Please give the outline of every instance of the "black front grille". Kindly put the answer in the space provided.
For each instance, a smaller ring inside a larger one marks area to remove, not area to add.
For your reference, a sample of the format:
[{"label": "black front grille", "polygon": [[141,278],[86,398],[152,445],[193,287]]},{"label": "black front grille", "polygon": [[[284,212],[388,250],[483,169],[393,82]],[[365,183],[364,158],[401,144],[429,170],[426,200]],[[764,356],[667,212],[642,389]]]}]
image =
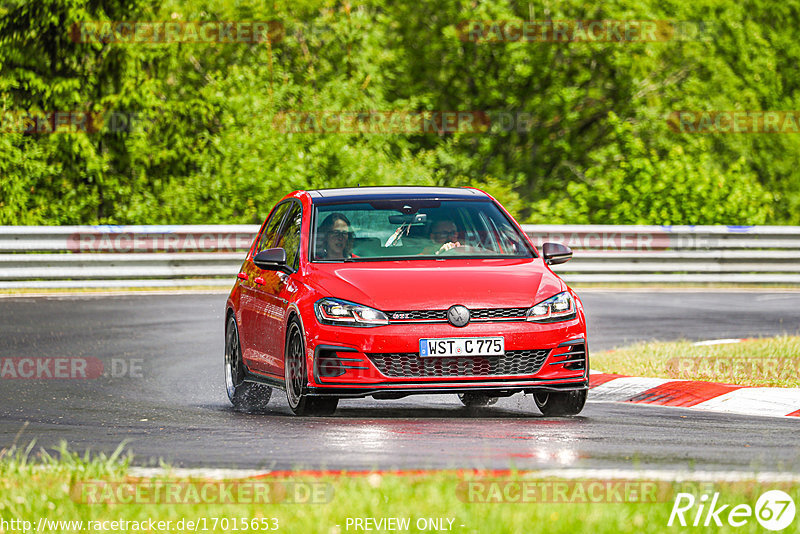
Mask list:
[{"label": "black front grille", "polygon": [[[416,321],[426,321],[447,322],[447,310],[413,310],[409,311],[392,311],[386,312],[391,322]],[[474,309],[470,310],[470,320],[511,319],[515,319],[524,320],[528,308],[490,308],[486,309]]]},{"label": "black front grille", "polygon": [[524,318],[528,309],[529,308],[496,308],[492,309],[481,309],[471,310],[471,319],[487,319],[510,318]]},{"label": "black front grille", "polygon": [[395,311],[385,312],[391,321],[401,321],[412,320],[416,321],[420,320],[435,321],[446,321],[446,310],[415,310],[411,311]]},{"label": "black front grille", "polygon": [[422,358],[416,353],[384,353],[367,355],[380,372],[386,376],[396,378],[436,377],[481,376],[494,376],[533,375],[539,371],[550,353],[549,348],[539,350],[516,350],[508,351],[502,356],[470,357]]}]

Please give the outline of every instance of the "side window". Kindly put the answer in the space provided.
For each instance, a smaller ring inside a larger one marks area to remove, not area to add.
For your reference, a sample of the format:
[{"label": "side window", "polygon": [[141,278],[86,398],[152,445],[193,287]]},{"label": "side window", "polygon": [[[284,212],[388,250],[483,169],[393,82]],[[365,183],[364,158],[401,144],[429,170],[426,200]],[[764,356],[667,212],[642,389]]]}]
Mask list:
[{"label": "side window", "polygon": [[272,247],[279,227],[285,213],[290,203],[286,202],[277,207],[268,221],[265,227],[258,244],[254,252],[257,253]]},{"label": "side window", "polygon": [[302,210],[299,203],[293,202],[277,241],[276,247],[281,247],[286,250],[287,258],[287,264],[295,269],[299,268],[299,255],[302,215]]}]

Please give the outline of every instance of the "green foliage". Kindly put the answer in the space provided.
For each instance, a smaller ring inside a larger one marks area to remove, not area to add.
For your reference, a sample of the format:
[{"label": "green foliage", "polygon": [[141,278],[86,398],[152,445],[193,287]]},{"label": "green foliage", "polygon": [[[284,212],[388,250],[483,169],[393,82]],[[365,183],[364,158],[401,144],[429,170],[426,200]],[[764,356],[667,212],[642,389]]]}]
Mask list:
[{"label": "green foliage", "polygon": [[[114,113],[134,119],[121,131],[40,134],[0,132],[0,224],[259,223],[276,200],[293,189],[382,184],[471,185],[495,194],[513,214],[528,222],[690,224],[800,224],[800,146],[795,135],[672,133],[665,117],[676,110],[800,110],[800,46],[793,37],[800,15],[797,5],[752,0],[739,4],[702,0],[530,3],[453,0],[410,2],[368,0],[362,3],[275,0],[267,5],[220,0],[103,1],[91,0],[13,0],[0,9],[0,110],[46,112],[64,110]],[[649,43],[476,43],[459,40],[458,23],[471,20],[531,19],[702,20],[713,29],[708,39]],[[496,123],[485,132],[436,133],[285,133],[276,124],[281,111],[320,111],[476,111],[528,118],[505,129]],[[73,23],[106,20],[236,21],[279,20],[286,30],[282,39],[267,43],[80,43],[70,39]]]},{"label": "green foliage", "polygon": [[539,202],[533,222],[547,223],[551,216],[577,224],[586,223],[623,224],[649,224],[653,219],[664,225],[683,224],[688,220],[695,224],[736,224],[742,220],[751,224],[764,224],[772,213],[771,203],[772,195],[764,190],[755,177],[744,170],[745,164],[743,158],[724,170],[707,152],[698,151],[694,157],[686,152],[682,146],[675,144],[663,158],[654,150],[646,148],[641,138],[636,136],[633,125],[622,121],[612,112],[608,121],[612,128],[611,143],[596,153],[597,160],[586,172],[567,185],[567,197],[552,203],[548,200]]}]

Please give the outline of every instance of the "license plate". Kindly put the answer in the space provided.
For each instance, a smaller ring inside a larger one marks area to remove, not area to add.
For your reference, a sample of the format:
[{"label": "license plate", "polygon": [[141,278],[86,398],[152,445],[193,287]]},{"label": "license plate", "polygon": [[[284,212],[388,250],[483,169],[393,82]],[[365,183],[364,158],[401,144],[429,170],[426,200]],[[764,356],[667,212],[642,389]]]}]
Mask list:
[{"label": "license plate", "polygon": [[455,338],[419,339],[420,357],[447,357],[470,356],[499,356],[504,355],[504,337],[476,337],[472,338]]}]

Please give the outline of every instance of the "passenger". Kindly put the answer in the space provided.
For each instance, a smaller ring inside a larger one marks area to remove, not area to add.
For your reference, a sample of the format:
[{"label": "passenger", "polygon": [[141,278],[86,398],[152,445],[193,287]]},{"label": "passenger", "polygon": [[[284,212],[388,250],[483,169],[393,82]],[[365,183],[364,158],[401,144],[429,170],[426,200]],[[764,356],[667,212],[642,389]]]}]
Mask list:
[{"label": "passenger", "polygon": [[319,228],[318,232],[320,245],[317,250],[317,259],[344,259],[354,257],[352,253],[354,238],[349,219],[343,213],[332,213],[325,218]]}]

